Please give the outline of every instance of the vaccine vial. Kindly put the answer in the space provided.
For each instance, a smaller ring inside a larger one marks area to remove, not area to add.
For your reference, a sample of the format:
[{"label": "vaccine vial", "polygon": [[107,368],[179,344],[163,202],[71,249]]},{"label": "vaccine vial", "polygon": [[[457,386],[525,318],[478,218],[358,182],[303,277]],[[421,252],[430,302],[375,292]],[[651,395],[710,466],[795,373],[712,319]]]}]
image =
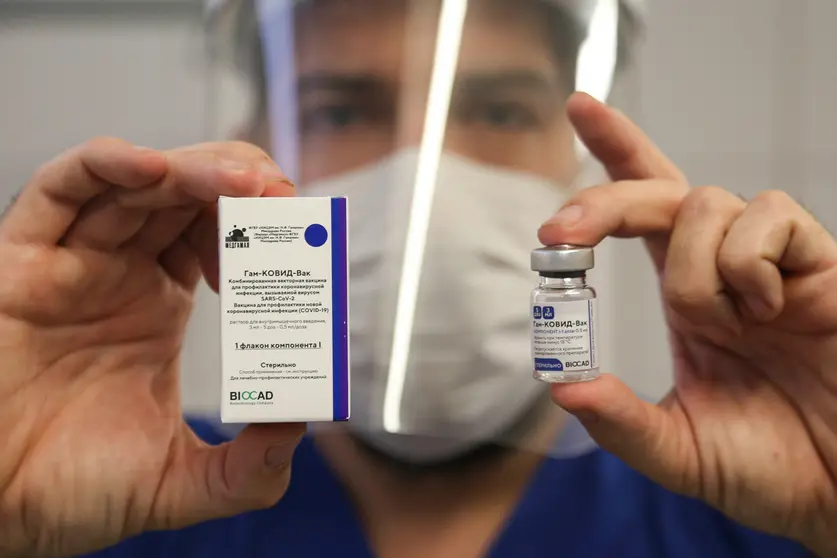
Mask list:
[{"label": "vaccine vial", "polygon": [[597,323],[596,292],[587,283],[587,271],[594,267],[593,247],[570,245],[555,245],[534,250],[531,255],[531,269],[540,275],[540,283],[532,292],[531,301],[533,374],[536,379],[550,383],[559,383],[589,381],[599,377],[596,330]]}]

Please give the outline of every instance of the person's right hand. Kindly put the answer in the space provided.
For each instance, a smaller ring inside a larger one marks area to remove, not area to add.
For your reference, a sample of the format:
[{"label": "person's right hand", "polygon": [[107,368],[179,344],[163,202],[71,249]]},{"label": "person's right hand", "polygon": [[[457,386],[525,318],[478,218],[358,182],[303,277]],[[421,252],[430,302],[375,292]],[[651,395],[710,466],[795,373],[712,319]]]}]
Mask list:
[{"label": "person's right hand", "polygon": [[262,150],[243,143],[207,144],[164,152],[142,149],[116,139],[100,139],[71,150],[39,170],[0,222],[0,556],[64,556],[94,551],[144,531],[175,528],[272,505],[286,492],[292,453],[304,431],[304,425],[249,426],[230,444],[210,448],[199,440],[182,419],[179,392],[179,354],[200,273],[217,289],[217,244],[216,203],[218,197],[293,196],[293,186]]}]

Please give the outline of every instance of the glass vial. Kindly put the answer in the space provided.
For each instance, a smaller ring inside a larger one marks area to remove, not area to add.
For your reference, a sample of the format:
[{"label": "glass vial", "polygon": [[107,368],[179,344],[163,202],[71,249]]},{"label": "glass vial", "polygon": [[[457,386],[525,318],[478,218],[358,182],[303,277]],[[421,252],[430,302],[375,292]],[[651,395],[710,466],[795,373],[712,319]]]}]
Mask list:
[{"label": "glass vial", "polygon": [[540,283],[532,292],[531,301],[533,374],[536,379],[550,383],[578,382],[592,380],[599,376],[597,336],[597,324],[596,291],[588,286],[586,272],[594,267],[593,247],[569,245],[557,245],[534,250],[531,255],[531,269],[540,275]]}]

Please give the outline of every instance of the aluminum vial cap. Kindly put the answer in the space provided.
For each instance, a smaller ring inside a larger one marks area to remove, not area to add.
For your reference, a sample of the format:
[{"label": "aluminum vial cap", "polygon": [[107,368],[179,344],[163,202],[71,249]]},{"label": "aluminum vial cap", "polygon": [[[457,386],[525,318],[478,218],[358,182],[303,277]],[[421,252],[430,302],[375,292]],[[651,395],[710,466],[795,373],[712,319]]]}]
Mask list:
[{"label": "aluminum vial cap", "polygon": [[531,256],[531,270],[541,273],[578,273],[594,268],[594,247],[562,244],[539,248],[532,251]]}]

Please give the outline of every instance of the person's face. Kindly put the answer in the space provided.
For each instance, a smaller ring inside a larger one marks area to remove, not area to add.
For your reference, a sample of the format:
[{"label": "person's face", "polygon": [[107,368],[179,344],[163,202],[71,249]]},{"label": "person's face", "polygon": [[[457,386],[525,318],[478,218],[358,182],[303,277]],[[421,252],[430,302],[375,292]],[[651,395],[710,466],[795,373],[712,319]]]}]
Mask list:
[{"label": "person's face", "polygon": [[[296,66],[298,85],[301,184],[328,177],[377,160],[402,148],[420,145],[432,72],[440,3],[436,0],[309,0],[296,11]],[[562,111],[571,76],[562,75],[543,17],[531,0],[473,0],[469,4],[448,120],[445,149],[476,161],[528,172],[566,183],[575,172],[572,131]]]}]

